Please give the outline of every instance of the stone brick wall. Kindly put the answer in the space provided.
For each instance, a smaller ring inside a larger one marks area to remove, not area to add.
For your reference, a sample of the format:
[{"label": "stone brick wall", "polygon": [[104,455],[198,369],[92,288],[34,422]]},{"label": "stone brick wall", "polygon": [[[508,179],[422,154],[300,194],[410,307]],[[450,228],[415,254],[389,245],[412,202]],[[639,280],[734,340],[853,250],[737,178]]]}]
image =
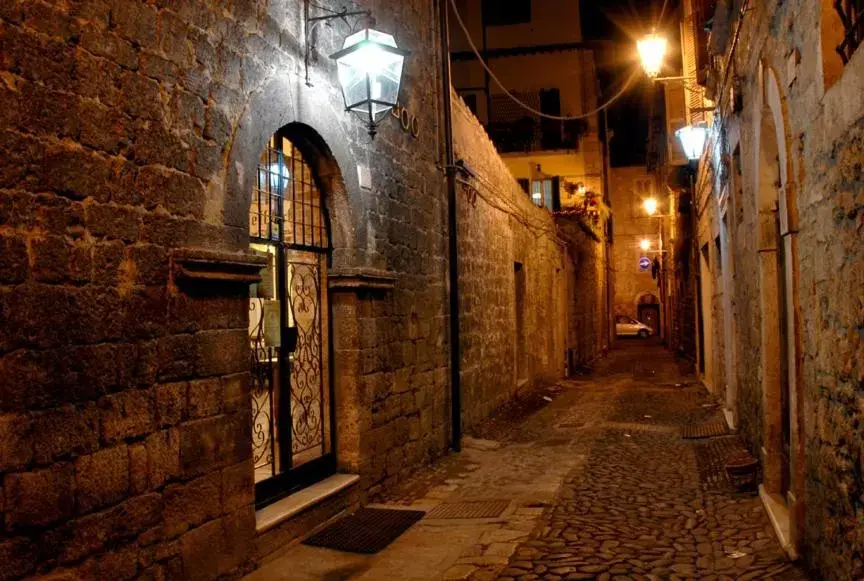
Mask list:
[{"label": "stone brick wall", "polygon": [[[308,87],[304,82],[301,3],[286,0],[253,2],[72,0],[62,3],[8,0],[0,4],[0,227],[0,581],[47,572],[92,579],[211,579],[236,576],[328,518],[367,500],[447,450],[450,431],[447,328],[446,200],[440,162],[440,54],[432,4],[421,0],[370,3],[380,29],[395,32],[398,44],[412,51],[403,76],[402,103],[418,121],[416,138],[388,117],[372,142],[360,120],[345,112],[330,54],[342,43],[340,26],[318,28]],[[359,486],[263,534],[256,533],[249,393],[248,288],[223,279],[232,261],[248,261],[248,212],[258,159],[272,133],[288,123],[299,123],[306,145],[314,151],[331,223],[331,310],[338,469],[362,475]],[[566,351],[576,340],[567,330],[569,292],[592,287],[598,268],[588,262],[577,276],[550,214],[533,207],[510,177],[476,122],[457,104],[457,150],[480,170],[482,196],[474,205],[459,197],[466,425],[476,424],[516,391],[513,262],[522,262],[526,272],[525,339],[528,383],[562,376]],[[183,281],[178,274],[189,249],[208,254],[216,270],[206,282]],[[598,321],[597,304],[585,304],[578,340]],[[370,169],[372,190],[360,189],[357,165]],[[593,351],[589,343],[578,346],[586,358]]]},{"label": "stone brick wall", "polygon": [[[616,314],[624,314],[636,318],[638,297],[649,292],[659,299],[660,293],[657,280],[653,279],[650,268],[646,271],[640,271],[638,264],[640,257],[645,256],[652,260],[658,254],[641,250],[639,244],[642,239],[648,239],[652,244],[652,250],[658,250],[660,219],[647,216],[642,207],[643,198],[650,195],[659,200],[660,196],[656,183],[656,178],[642,166],[612,168],[610,175],[610,185],[609,189],[614,221],[613,262],[615,275],[614,284],[615,293],[614,308]],[[635,191],[637,182],[650,184],[651,189],[644,192]]]},{"label": "stone brick wall", "polygon": [[[564,237],[548,210],[534,206],[515,180],[489,140],[483,128],[464,103],[454,94],[453,122],[456,157],[465,160],[477,177],[472,182],[478,194],[470,197],[464,190],[459,193],[459,276],[462,306],[463,389],[470,406],[465,407],[465,425],[470,428],[522,388],[535,382],[554,380],[564,375],[568,349],[577,349],[583,361],[590,360],[606,346],[603,340],[603,309],[598,308],[598,298],[605,294],[603,244],[583,236],[577,240]],[[516,361],[519,351],[516,319],[523,316],[524,375],[519,378]],[[525,277],[524,303],[517,309],[515,263],[520,265]],[[577,290],[584,294],[577,299]]]},{"label": "stone brick wall", "polygon": [[[796,501],[790,505],[795,540],[807,563],[824,579],[851,579],[864,577],[864,552],[862,446],[864,439],[864,414],[861,395],[864,384],[864,301],[860,289],[864,287],[864,189],[859,174],[864,145],[864,104],[860,98],[864,77],[864,52],[859,48],[844,68],[830,43],[822,40],[837,33],[832,3],[807,0],[779,1],[756,3],[745,18],[736,65],[736,73],[742,80],[743,110],[726,125],[729,153],[740,147],[742,182],[734,216],[729,216],[735,267],[733,298],[737,315],[738,407],[741,430],[756,452],[766,446],[766,420],[780,404],[762,394],[763,368],[761,325],[767,315],[761,298],[757,185],[765,164],[759,161],[760,119],[767,110],[782,128],[781,159],[785,173],[779,209],[789,255],[791,276],[786,280],[795,304],[790,329],[792,368],[793,493]],[[776,77],[779,95],[775,98],[759,84],[769,71]]]},{"label": "stone brick wall", "polygon": [[[412,51],[404,76],[404,104],[418,119],[421,131],[416,140],[389,118],[372,143],[360,121],[345,113],[329,55],[341,42],[343,31],[321,27],[311,69],[312,88],[303,85],[301,4],[294,2],[124,2],[89,0],[55,3],[9,0],[0,7],[0,141],[5,154],[0,181],[0,580],[55,570],[93,579],[166,578],[210,579],[248,569],[261,557],[335,512],[330,506],[304,527],[293,522],[262,537],[256,536],[248,390],[248,291],[245,286],[215,282],[185,286],[174,277],[176,248],[193,247],[239,256],[248,246],[248,205],[258,158],[271,134],[288,122],[302,122],[325,144],[342,175],[327,177],[333,230],[333,269],[387,271],[396,281],[389,295],[362,291],[334,301],[339,388],[356,394],[354,423],[346,422],[340,469],[361,472],[363,493],[394,482],[412,466],[441,454],[448,446],[445,233],[443,183],[438,167],[438,51],[430,4],[418,1],[375,5],[378,23]],[[371,167],[373,190],[359,190],[356,164]]]}]

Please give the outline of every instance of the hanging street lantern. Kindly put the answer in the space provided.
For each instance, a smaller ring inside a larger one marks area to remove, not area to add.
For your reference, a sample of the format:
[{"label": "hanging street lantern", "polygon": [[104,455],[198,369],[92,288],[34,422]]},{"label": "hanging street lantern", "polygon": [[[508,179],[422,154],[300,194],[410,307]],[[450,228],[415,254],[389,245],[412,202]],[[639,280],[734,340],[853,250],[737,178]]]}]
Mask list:
[{"label": "hanging street lantern", "polygon": [[653,216],[657,212],[658,206],[658,201],[654,198],[648,198],[643,201],[643,206],[647,214]]},{"label": "hanging street lantern", "polygon": [[370,28],[367,28],[347,37],[344,42],[342,49],[331,56],[337,62],[338,76],[347,110],[359,114],[368,126],[370,136],[374,137],[379,122],[397,104],[404,60],[410,52],[398,48],[393,36]]},{"label": "hanging street lantern", "polygon": [[658,77],[662,68],[667,46],[667,40],[653,32],[637,43],[637,48],[643,69],[649,78],[654,79]]},{"label": "hanging street lantern", "polygon": [[688,125],[676,131],[675,134],[680,141],[685,154],[689,160],[694,161],[700,159],[706,143],[708,128],[702,125]]}]

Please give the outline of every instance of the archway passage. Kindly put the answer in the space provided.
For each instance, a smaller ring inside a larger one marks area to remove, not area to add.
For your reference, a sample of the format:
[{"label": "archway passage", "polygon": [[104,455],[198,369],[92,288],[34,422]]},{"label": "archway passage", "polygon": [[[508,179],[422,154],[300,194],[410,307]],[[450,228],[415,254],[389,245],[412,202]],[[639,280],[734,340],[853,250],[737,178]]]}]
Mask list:
[{"label": "archway passage", "polygon": [[648,293],[640,296],[638,300],[637,309],[637,319],[652,329],[652,335],[660,335],[660,302],[654,294]]},{"label": "archway passage", "polygon": [[[297,127],[287,126],[272,136],[260,158],[249,213],[250,248],[269,257],[269,266],[262,274],[262,282],[253,286],[250,298],[250,327],[252,386],[251,392],[253,449],[257,503],[265,504],[332,474],[336,469],[333,441],[333,400],[330,379],[329,312],[327,288],[327,272],[330,250],[328,221],[318,175],[298,144]],[[308,148],[305,153],[315,155],[315,151]]]}]

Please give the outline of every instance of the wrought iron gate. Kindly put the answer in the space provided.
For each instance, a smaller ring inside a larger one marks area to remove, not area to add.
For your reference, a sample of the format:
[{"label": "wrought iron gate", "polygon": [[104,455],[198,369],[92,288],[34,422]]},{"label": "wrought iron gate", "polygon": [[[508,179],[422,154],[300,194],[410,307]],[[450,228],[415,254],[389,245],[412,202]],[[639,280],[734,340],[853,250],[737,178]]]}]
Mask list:
[{"label": "wrought iron gate", "polygon": [[257,181],[250,210],[250,235],[252,248],[270,257],[270,264],[263,274],[262,283],[254,286],[250,302],[250,335],[252,358],[252,429],[257,503],[265,504],[335,472],[335,458],[333,452],[333,417],[329,370],[329,312],[327,298],[327,265],[329,253],[326,216],[316,178],[300,152],[281,131],[272,138],[259,163]]}]

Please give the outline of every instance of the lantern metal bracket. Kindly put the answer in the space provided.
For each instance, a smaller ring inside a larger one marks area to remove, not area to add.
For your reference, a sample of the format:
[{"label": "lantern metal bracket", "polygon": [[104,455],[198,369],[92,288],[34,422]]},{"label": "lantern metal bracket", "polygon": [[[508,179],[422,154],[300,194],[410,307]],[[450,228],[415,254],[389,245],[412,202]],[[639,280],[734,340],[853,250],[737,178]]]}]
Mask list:
[{"label": "lantern metal bracket", "polygon": [[[341,19],[353,31],[358,21],[365,20],[370,26],[374,25],[371,10],[350,10],[346,7],[334,11],[328,8],[314,4],[308,0],[304,0],[304,20],[305,42],[304,53],[305,75],[305,82],[307,86],[312,86],[309,73],[310,58],[316,47],[312,38],[312,34],[319,24]],[[326,13],[320,16],[310,16],[311,7]],[[349,23],[349,18],[356,18],[353,24]]]}]

